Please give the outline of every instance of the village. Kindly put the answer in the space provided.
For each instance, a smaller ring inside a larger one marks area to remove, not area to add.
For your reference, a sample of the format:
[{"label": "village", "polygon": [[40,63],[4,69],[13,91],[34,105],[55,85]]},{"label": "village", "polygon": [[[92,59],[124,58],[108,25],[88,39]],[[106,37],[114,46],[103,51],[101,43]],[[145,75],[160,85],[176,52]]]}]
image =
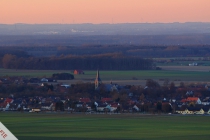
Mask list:
[{"label": "village", "polygon": [[[177,87],[172,83],[161,86],[155,81],[149,78],[145,86],[138,86],[130,85],[122,86],[115,83],[103,84],[103,83],[100,77],[99,70],[97,70],[94,83],[79,83],[70,85],[66,84],[58,83],[56,78],[31,78],[27,80],[20,77],[0,78],[0,111],[8,111],[31,112],[61,112],[74,113],[78,112],[87,113],[129,113],[164,114],[210,114],[210,88],[206,85],[191,85],[185,86],[183,82]],[[75,70],[73,74],[84,74],[83,70]],[[73,77],[66,74],[62,74],[68,77]]]}]

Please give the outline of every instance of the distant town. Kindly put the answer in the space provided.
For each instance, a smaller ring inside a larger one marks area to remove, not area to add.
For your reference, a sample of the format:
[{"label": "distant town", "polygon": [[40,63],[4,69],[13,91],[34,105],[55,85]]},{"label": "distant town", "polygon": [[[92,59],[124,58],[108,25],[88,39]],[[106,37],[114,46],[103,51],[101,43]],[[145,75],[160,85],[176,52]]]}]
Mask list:
[{"label": "distant town", "polygon": [[58,82],[56,80],[69,80],[74,79],[74,75],[86,73],[82,70],[74,70],[73,74],[67,73],[60,73],[54,74],[49,78],[44,77],[42,78],[32,78],[28,79],[23,77],[1,77],[0,82],[0,111],[38,112],[55,112],[53,111],[75,113],[73,112],[94,113],[140,113],[161,114],[159,113],[168,114],[210,114],[210,85],[185,85],[182,81],[178,87],[172,82],[165,80],[161,87],[158,82],[151,79],[146,80],[146,86],[130,85],[120,85],[111,81],[109,84],[104,84],[102,79],[100,77],[100,70],[96,71],[95,82],[82,82],[69,85]]}]

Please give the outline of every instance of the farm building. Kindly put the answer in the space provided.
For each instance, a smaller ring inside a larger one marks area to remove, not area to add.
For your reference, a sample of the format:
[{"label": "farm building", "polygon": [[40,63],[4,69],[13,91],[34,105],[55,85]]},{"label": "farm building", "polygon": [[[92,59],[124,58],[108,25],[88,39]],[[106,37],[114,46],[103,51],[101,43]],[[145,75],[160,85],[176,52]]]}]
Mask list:
[{"label": "farm building", "polygon": [[80,70],[74,70],[74,74],[76,75],[77,74],[84,74],[84,71]]}]

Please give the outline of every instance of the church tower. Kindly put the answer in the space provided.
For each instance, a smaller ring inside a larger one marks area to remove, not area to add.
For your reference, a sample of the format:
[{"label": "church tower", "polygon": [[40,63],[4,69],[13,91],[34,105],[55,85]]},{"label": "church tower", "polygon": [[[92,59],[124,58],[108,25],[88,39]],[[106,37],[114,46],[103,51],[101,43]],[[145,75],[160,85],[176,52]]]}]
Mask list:
[{"label": "church tower", "polygon": [[97,70],[97,73],[95,81],[95,89],[98,89],[100,84],[102,83],[101,78],[100,80],[99,70]]}]

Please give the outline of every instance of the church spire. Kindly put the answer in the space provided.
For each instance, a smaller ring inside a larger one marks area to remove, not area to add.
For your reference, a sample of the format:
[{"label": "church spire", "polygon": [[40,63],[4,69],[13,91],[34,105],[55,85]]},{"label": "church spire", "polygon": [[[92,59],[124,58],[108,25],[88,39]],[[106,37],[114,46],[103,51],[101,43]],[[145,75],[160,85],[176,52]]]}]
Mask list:
[{"label": "church spire", "polygon": [[102,83],[100,78],[99,71],[98,69],[97,72],[95,82],[95,89],[98,89],[99,85]]}]

